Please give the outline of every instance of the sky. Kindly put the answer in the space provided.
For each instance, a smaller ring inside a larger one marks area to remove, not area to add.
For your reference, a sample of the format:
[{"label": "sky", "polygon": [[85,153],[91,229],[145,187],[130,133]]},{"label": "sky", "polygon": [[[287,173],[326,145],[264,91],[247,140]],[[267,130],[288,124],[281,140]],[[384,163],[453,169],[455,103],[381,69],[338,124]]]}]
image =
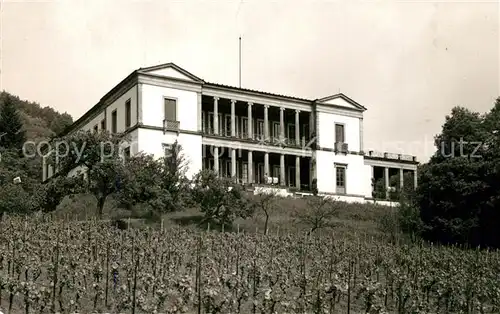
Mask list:
[{"label": "sky", "polygon": [[288,0],[284,1],[194,0],[175,1],[169,0],[42,0],[36,1],[0,0],[1,89],[72,115],[75,120],[97,103],[102,96],[135,69],[162,63],[173,62],[206,81],[238,86],[238,37],[242,36],[242,87],[293,96],[315,99],[342,92],[368,108],[364,115],[364,149],[416,155],[424,163],[434,151],[433,139],[440,131],[446,116],[454,106],[464,106],[474,111],[487,112],[500,94],[500,62],[499,1],[424,1]]}]

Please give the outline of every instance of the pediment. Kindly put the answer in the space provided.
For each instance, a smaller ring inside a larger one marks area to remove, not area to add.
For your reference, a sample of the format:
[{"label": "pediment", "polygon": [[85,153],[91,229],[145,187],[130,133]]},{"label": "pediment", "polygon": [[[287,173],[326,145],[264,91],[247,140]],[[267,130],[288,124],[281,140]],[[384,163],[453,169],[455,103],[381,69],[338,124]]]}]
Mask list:
[{"label": "pediment", "polygon": [[341,94],[337,94],[323,98],[318,100],[317,103],[326,105],[330,105],[337,106],[360,111],[364,111],[367,109],[366,108],[350,98],[345,95],[340,93]]},{"label": "pediment", "polygon": [[154,75],[171,78],[180,79],[187,81],[196,82],[203,82],[203,80],[180,67],[172,63],[168,63],[155,66],[144,68],[139,69],[139,72]]}]

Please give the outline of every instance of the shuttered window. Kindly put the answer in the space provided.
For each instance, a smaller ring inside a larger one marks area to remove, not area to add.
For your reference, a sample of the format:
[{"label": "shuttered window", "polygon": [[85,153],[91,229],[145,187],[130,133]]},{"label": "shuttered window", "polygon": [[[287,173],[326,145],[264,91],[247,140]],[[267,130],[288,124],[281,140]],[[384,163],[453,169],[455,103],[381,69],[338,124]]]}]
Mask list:
[{"label": "shuttered window", "polygon": [[174,99],[165,98],[164,101],[164,119],[170,121],[177,121],[177,117],[176,108],[177,110],[176,100]]},{"label": "shuttered window", "polygon": [[131,101],[132,100],[128,99],[125,104],[125,127],[127,128],[131,126]]},{"label": "shuttered window", "polygon": [[345,138],[344,129],[344,125],[340,124],[335,124],[335,139],[337,143],[344,143]]},{"label": "shuttered window", "polygon": [[112,113],[112,119],[111,123],[112,123],[111,127],[111,131],[112,133],[116,133],[117,131],[117,112],[115,109]]}]

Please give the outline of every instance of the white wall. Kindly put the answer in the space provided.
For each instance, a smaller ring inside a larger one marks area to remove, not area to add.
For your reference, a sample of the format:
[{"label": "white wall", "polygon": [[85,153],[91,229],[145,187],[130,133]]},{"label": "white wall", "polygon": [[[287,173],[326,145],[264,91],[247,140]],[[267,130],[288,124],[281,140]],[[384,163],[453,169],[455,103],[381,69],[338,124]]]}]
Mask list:
[{"label": "white wall", "polygon": [[78,130],[88,131],[92,131],[96,125],[98,126],[98,130],[101,130],[101,121],[104,120],[104,110],[97,115],[97,116],[92,119],[81,128]]},{"label": "white wall", "polygon": [[149,85],[144,84],[142,87],[142,106],[143,124],[150,126],[163,127],[164,113],[164,97],[175,98],[177,101],[177,119],[180,123],[180,129],[191,131],[198,131],[198,118],[197,114],[198,106],[197,107],[198,98],[196,92]]},{"label": "white wall", "polygon": [[372,198],[372,166],[370,165],[363,165],[363,174],[365,178],[364,181],[365,184],[363,186],[364,191],[363,194],[365,197]]},{"label": "white wall", "polygon": [[292,197],[293,195],[293,193],[287,192],[289,191],[285,188],[266,187],[262,187],[256,186],[254,190],[254,195],[263,194],[270,194],[272,193],[277,196],[284,197]]},{"label": "white wall", "polygon": [[202,169],[202,137],[199,135],[186,134],[180,133],[178,136],[176,132],[168,132],[163,135],[163,131],[144,129],[138,129],[138,144],[139,142],[138,151],[148,154],[153,154],[156,158],[160,158],[164,156],[163,144],[173,144],[177,139],[182,148],[183,153],[188,163],[188,171],[187,176],[191,177]]},{"label": "white wall", "polygon": [[334,152],[322,151],[316,151],[317,180],[318,192],[335,193],[336,191],[336,178],[335,163],[347,164],[346,173],[346,194],[353,195],[365,195],[367,182],[363,158],[363,156],[357,155],[353,155],[335,154]]},{"label": "white wall", "polygon": [[319,137],[319,143],[320,147],[333,149],[335,145],[335,123],[339,123],[344,124],[345,141],[348,145],[349,151],[360,151],[360,119],[358,118],[343,116],[335,114],[322,112],[317,112],[318,118],[318,123],[317,130]]},{"label": "white wall", "polygon": [[131,88],[106,108],[106,115],[107,113],[106,122],[106,129],[111,132],[111,128],[112,122],[111,114],[116,108],[117,112],[117,132],[120,133],[125,131],[125,104],[128,99],[131,99],[131,126],[134,126],[137,122],[137,85],[135,85]]},{"label": "white wall", "polygon": [[127,134],[127,140],[121,143],[120,147],[122,150],[127,147],[130,147],[130,152],[131,156],[132,156],[136,155],[139,151],[139,129],[137,129]]},{"label": "white wall", "polygon": [[368,202],[362,197],[343,196],[341,195],[326,195],[323,197],[338,201],[349,203],[359,203],[363,204]]}]

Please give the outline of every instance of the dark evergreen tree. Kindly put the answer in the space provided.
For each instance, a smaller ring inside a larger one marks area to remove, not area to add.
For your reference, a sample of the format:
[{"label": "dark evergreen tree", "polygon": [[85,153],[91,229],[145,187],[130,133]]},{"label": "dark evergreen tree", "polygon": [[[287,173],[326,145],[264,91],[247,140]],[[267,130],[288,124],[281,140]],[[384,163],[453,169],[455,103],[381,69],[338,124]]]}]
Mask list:
[{"label": "dark evergreen tree", "polygon": [[19,113],[14,102],[10,96],[6,96],[8,97],[3,98],[3,103],[0,109],[0,146],[5,148],[12,149],[21,149],[25,143],[26,137],[26,133],[23,127],[23,124]]},{"label": "dark evergreen tree", "polygon": [[428,163],[419,168],[419,176],[416,194],[416,198],[424,228],[423,235],[426,239],[447,244],[467,244],[472,246],[493,247],[500,248],[500,234],[497,229],[500,219],[500,97],[490,112],[484,115],[459,107],[453,108],[451,115],[447,117],[442,129],[442,133],[436,136],[436,153]]}]

